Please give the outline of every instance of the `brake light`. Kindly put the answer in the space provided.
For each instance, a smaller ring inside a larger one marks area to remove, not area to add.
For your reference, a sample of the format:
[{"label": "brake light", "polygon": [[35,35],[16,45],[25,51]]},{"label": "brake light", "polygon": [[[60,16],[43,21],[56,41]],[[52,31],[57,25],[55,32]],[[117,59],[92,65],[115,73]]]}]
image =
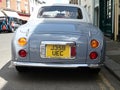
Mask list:
[{"label": "brake light", "polygon": [[91,60],[92,59],[96,59],[98,56],[97,52],[91,52],[89,56]]},{"label": "brake light", "polygon": [[23,37],[18,40],[18,43],[20,46],[24,46],[28,43],[27,42],[26,38]]},{"label": "brake light", "polygon": [[76,55],[76,48],[77,47],[73,46],[71,48],[71,57],[75,57]]},{"label": "brake light", "polygon": [[90,44],[92,48],[97,48],[99,46],[99,42],[97,40],[93,39],[93,41],[92,39]]},{"label": "brake light", "polygon": [[25,50],[20,50],[19,52],[19,56],[24,57],[26,57],[27,53]]}]

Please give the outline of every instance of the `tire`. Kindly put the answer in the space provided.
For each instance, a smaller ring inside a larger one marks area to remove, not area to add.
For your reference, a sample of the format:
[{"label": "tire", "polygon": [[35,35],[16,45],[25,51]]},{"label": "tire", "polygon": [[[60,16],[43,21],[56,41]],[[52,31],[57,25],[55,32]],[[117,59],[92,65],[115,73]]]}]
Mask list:
[{"label": "tire", "polygon": [[21,73],[24,72],[28,72],[29,71],[27,67],[20,66],[16,66],[16,70]]},{"label": "tire", "polygon": [[102,68],[95,68],[93,69],[92,67],[91,72],[95,74],[99,74],[99,73],[101,69]]}]

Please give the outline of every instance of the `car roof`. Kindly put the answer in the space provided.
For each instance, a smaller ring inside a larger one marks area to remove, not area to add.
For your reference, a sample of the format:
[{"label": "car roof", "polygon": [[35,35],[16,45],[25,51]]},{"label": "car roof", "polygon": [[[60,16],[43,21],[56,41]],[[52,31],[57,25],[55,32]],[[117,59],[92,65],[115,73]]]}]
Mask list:
[{"label": "car roof", "polygon": [[73,7],[84,8],[82,6],[73,4],[66,4],[57,3],[53,4],[43,4],[39,6],[36,6],[39,8],[45,6],[66,6]]},{"label": "car roof", "polygon": [[[65,4],[58,3],[54,4],[43,4],[39,6],[36,6],[36,7],[33,12],[29,20],[37,19],[35,18],[37,17],[36,13],[38,13],[38,12],[41,7],[48,6],[64,6],[73,7],[80,8],[82,11],[83,15],[83,19],[82,19],[78,21],[88,22],[86,23],[91,23],[90,19],[84,7],[80,6],[81,5],[69,4]],[[77,22],[77,19],[76,20]]]}]

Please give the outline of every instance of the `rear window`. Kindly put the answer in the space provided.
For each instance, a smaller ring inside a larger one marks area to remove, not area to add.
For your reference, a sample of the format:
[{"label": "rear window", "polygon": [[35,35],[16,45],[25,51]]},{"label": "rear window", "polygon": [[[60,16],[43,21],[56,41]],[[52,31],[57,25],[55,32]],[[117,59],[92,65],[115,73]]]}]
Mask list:
[{"label": "rear window", "polygon": [[41,7],[40,9],[37,17],[40,18],[59,18],[74,19],[82,19],[83,17],[82,13],[80,8],[68,6],[43,6],[45,7]]}]

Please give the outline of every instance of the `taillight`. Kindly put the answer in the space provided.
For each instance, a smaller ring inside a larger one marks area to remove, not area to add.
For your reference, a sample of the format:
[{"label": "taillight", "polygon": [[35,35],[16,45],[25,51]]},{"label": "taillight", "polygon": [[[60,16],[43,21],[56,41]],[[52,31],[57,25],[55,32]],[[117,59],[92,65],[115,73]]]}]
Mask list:
[{"label": "taillight", "polygon": [[73,46],[71,48],[71,57],[75,57],[76,55],[76,48],[77,47]]},{"label": "taillight", "polygon": [[24,57],[26,57],[27,53],[25,50],[20,50],[19,52],[19,56]]},{"label": "taillight", "polygon": [[99,42],[97,40],[93,39],[94,40],[91,40],[90,44],[92,48],[97,48],[99,46]]},{"label": "taillight", "polygon": [[89,55],[90,59],[96,59],[98,56],[97,52],[91,52]]},{"label": "taillight", "polygon": [[20,46],[24,46],[28,43],[27,42],[26,38],[23,37],[18,40],[18,43]]}]

